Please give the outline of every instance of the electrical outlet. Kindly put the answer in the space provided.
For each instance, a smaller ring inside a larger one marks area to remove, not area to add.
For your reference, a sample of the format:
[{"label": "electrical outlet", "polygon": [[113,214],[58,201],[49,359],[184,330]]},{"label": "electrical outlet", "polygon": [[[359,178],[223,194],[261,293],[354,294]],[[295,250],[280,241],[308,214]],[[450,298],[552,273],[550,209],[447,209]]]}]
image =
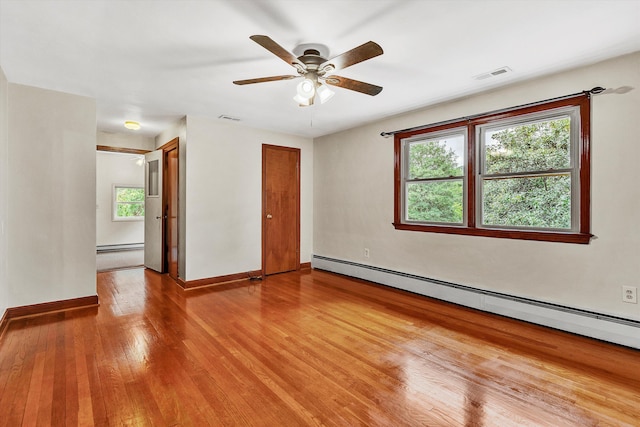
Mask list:
[{"label": "electrical outlet", "polygon": [[370,254],[369,248],[364,248],[364,256],[365,258],[369,258]]},{"label": "electrical outlet", "polygon": [[622,294],[623,302],[630,303],[637,303],[637,287],[627,286],[622,286]]}]

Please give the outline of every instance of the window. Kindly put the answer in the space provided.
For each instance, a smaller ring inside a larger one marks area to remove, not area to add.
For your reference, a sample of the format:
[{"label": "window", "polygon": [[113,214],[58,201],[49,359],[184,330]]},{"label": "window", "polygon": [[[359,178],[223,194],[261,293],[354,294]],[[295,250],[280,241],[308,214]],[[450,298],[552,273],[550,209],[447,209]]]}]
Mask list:
[{"label": "window", "polygon": [[395,133],[395,212],[394,225],[396,229],[483,236],[580,243],[588,243],[590,239],[590,209],[589,96],[583,94],[566,98],[421,128]]},{"label": "window", "polygon": [[449,132],[437,132],[428,134],[423,137],[411,138],[405,141],[406,196],[406,221],[421,222],[463,224],[464,199],[463,194],[465,179],[465,167],[466,129],[455,129]]},{"label": "window", "polygon": [[133,186],[115,185],[113,193],[114,197],[113,202],[113,221],[119,221],[144,220],[144,187]]}]

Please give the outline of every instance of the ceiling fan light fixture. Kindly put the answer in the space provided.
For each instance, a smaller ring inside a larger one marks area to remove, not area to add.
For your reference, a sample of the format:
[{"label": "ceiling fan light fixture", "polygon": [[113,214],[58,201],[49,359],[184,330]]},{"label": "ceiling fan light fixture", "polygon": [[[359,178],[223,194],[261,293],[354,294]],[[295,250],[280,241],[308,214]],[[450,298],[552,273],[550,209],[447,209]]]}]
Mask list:
[{"label": "ceiling fan light fixture", "polygon": [[326,103],[335,93],[320,82],[373,96],[381,92],[382,87],[356,80],[327,74],[340,70],[384,54],[382,48],[376,43],[372,41],[367,42],[348,51],[327,60],[328,50],[325,45],[300,45],[294,49],[294,54],[288,51],[266,35],[253,35],[249,38],[296,69],[298,75],[284,75],[232,81],[237,85],[241,85],[288,80],[301,77],[304,79],[296,86],[296,94],[293,99],[301,106],[307,106],[314,105],[318,94],[320,103]]},{"label": "ceiling fan light fixture", "polygon": [[320,98],[321,104],[323,104],[333,97],[335,93],[335,92],[330,89],[325,85],[321,83],[317,89],[317,93]]}]

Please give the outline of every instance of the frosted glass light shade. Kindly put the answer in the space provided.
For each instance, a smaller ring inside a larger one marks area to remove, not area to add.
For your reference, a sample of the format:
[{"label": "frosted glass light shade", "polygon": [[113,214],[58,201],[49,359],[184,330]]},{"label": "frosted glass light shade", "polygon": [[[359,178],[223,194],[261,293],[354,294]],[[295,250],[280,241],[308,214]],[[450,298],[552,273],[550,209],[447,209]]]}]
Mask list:
[{"label": "frosted glass light shade", "polygon": [[309,106],[310,104],[310,99],[312,98],[305,98],[301,96],[298,94],[297,94],[292,98],[301,106]]},{"label": "frosted glass light shade", "polygon": [[308,99],[312,98],[315,94],[315,85],[313,81],[309,79],[305,79],[300,83],[298,84],[297,88],[297,92],[300,97]]},{"label": "frosted glass light shade", "polygon": [[317,89],[317,93],[320,98],[321,104],[323,104],[334,96],[335,92],[331,90],[325,85],[320,85]]}]

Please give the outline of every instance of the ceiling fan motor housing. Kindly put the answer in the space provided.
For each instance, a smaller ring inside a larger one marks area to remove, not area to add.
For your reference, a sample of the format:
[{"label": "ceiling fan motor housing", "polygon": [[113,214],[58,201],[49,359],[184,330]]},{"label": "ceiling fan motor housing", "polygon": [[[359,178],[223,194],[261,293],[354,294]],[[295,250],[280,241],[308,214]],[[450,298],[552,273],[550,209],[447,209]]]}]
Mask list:
[{"label": "ceiling fan motor housing", "polygon": [[327,59],[321,56],[319,51],[315,49],[308,49],[304,51],[303,55],[296,58],[306,66],[306,71],[298,67],[298,71],[301,75],[305,75],[308,72],[315,72],[320,77],[321,77],[328,72],[331,72],[334,68],[331,64],[327,64],[321,69],[318,68],[323,64],[327,62]]}]

